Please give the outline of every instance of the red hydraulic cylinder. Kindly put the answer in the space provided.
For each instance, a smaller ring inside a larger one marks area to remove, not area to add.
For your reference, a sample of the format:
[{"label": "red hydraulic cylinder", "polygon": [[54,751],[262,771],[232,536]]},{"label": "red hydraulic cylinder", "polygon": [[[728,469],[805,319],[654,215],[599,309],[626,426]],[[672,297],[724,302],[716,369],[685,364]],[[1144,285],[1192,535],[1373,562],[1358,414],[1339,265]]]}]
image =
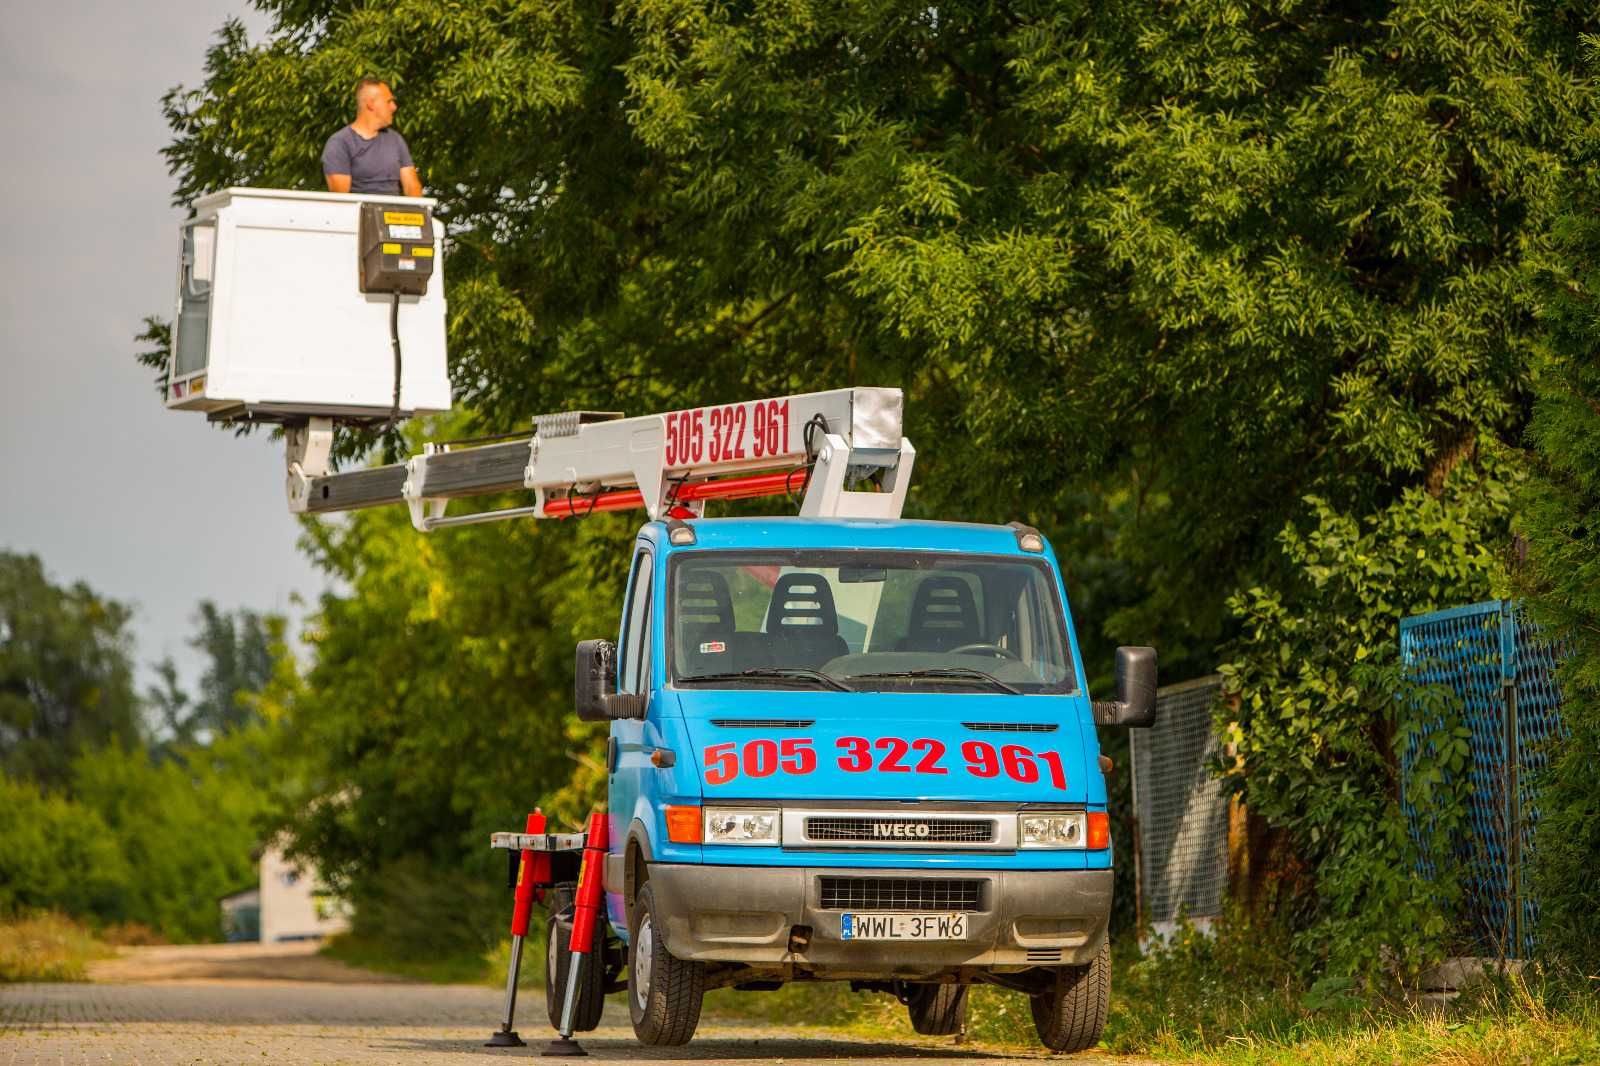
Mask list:
[{"label": "red hydraulic cylinder", "polygon": [[[513,1028],[518,978],[524,940],[528,931],[531,908],[535,899],[542,896],[542,888],[551,882],[551,861],[549,852],[526,850],[521,851],[514,897],[514,907],[511,925],[511,953],[508,968],[505,1005],[505,1018],[499,1030],[492,1035],[486,1046],[495,1047],[526,1046]],[[546,827],[546,818],[537,808],[526,817],[525,832],[529,834],[544,834]]]},{"label": "red hydraulic cylinder", "polygon": [[[510,931],[513,936],[524,937],[528,932],[532,904],[543,895],[543,889],[551,880],[550,853],[523,850],[520,857],[520,864],[514,899],[514,909]],[[527,834],[543,834],[546,830],[546,819],[540,810],[527,815],[525,830]]]},{"label": "red hydraulic cylinder", "polygon": [[[683,502],[741,499],[794,493],[804,486],[806,471],[803,467],[781,472],[731,477],[681,484],[673,495],[674,501]],[[645,499],[638,489],[619,489],[590,495],[546,500],[543,513],[546,518],[561,518],[643,507]]]},{"label": "red hydraulic cylinder", "polygon": [[608,820],[605,812],[592,812],[589,822],[574,909],[574,917],[570,949],[576,955],[589,953],[596,921],[603,906],[603,866],[608,848]]}]

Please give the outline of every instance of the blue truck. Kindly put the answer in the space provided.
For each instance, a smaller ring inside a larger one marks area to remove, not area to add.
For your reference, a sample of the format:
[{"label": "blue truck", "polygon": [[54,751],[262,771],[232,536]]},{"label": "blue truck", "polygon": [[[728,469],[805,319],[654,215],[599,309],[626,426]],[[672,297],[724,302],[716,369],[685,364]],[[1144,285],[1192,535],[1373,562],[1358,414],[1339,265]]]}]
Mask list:
[{"label": "blue truck", "polygon": [[[578,644],[575,693],[580,718],[607,721],[608,845],[604,869],[606,915],[577,1007],[576,1029],[598,1025],[604,990],[626,986],[634,1032],[647,1045],[682,1045],[692,1037],[708,989],[772,990],[794,980],[833,980],[899,997],[919,1034],[959,1033],[971,984],[990,983],[1027,994],[1040,1040],[1053,1051],[1076,1051],[1098,1043],[1106,1015],[1111,968],[1107,930],[1113,890],[1106,784],[1094,725],[1143,726],[1153,721],[1156,675],[1152,648],[1118,648],[1116,700],[1092,703],[1057,561],[1047,540],[1028,526],[843,518],[730,518],[650,521],[638,533],[618,638]],[[547,971],[553,1006],[561,997],[563,940],[553,934]]]}]

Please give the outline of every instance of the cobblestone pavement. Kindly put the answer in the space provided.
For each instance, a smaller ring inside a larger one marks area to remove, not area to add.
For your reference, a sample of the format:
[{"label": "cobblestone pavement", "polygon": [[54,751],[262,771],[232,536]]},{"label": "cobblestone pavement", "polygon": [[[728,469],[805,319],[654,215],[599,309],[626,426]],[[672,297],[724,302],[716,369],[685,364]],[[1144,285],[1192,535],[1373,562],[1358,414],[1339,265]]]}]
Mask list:
[{"label": "cobblestone pavement", "polygon": [[[214,979],[143,984],[0,984],[0,1066],[47,1064],[338,1064],[399,1063],[420,1066],[465,1062],[528,1062],[549,1038],[541,999],[530,992],[518,1006],[519,1027],[532,1046],[524,1049],[483,1048],[501,1009],[501,994],[488,988],[403,984],[224,981]],[[593,1059],[638,1062],[690,1060],[812,1066],[868,1059],[875,1063],[914,1062],[921,1066],[1027,1060],[1042,1057],[1022,1054],[1003,1059],[941,1041],[875,1042],[795,1029],[752,1028],[704,1019],[695,1040],[682,1049],[646,1049],[635,1043],[623,1006],[608,1003],[604,1027],[581,1038]],[[1065,1061],[1077,1066],[1113,1063],[1130,1066],[1128,1059],[1080,1055]]]}]

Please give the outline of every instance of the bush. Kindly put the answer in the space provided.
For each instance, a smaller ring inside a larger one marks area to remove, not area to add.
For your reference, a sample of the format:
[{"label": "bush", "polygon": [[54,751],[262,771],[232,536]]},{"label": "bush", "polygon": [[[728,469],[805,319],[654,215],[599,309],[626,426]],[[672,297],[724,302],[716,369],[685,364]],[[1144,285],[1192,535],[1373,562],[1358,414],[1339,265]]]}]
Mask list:
[{"label": "bush", "polygon": [[[1399,805],[1399,749],[1439,709],[1430,703],[1426,714],[1397,696],[1400,677],[1397,622],[1406,615],[1483,599],[1500,576],[1499,561],[1488,547],[1504,532],[1510,486],[1516,479],[1497,450],[1485,445],[1473,461],[1459,464],[1436,495],[1415,488],[1380,513],[1362,518],[1308,496],[1306,526],[1287,525],[1279,536],[1289,572],[1278,584],[1252,587],[1229,600],[1242,629],[1220,670],[1225,680],[1218,725],[1230,750],[1225,779],[1253,813],[1289,835],[1294,853],[1312,877],[1292,899],[1294,943],[1306,965],[1373,983],[1385,977],[1406,980],[1446,946],[1455,886],[1447,875],[1425,883],[1411,875],[1418,856]],[[1428,742],[1428,812],[1437,830],[1425,844],[1441,875],[1448,874],[1448,832],[1463,816],[1465,799],[1462,770],[1467,748],[1463,735],[1447,730]],[[1414,768],[1411,785],[1424,783]]]},{"label": "bush", "polygon": [[58,913],[42,913],[0,923],[0,982],[75,982],[87,980],[87,963],[91,960],[110,956],[115,953],[81,925]]},{"label": "bush", "polygon": [[[496,950],[506,930],[512,910],[512,898],[502,882],[497,883],[438,868],[421,856],[412,855],[383,866],[358,882],[351,900],[353,907],[351,939],[358,942],[382,942],[393,959],[409,962],[436,962],[442,960],[474,960],[480,970],[486,957]],[[536,908],[535,919],[542,917]]]},{"label": "bush", "polygon": [[33,784],[0,777],[0,916],[23,913],[40,908],[55,908],[73,915],[115,919],[124,917],[124,890],[131,877],[131,869],[108,824],[92,809],[63,797],[45,794]]},{"label": "bush", "polygon": [[33,784],[0,777],[0,916],[49,908],[95,926],[126,922],[122,935],[134,940],[206,941],[220,938],[219,898],[257,879],[251,852],[257,839],[253,821],[261,808],[260,791],[243,764],[249,761],[241,740],[232,737],[212,748],[187,750],[184,761],[154,762],[144,750],[124,750],[119,744],[78,756],[72,763],[73,793],[69,796],[43,792]]},{"label": "bush", "polygon": [[94,813],[125,860],[115,905],[70,911],[105,921],[131,921],[147,924],[174,941],[208,941],[221,939],[220,898],[258,879],[252,853],[257,840],[254,821],[261,808],[261,796],[246,766],[248,752],[229,752],[221,745],[239,743],[233,737],[209,749],[190,749],[183,760],[154,763],[144,751],[126,751],[116,745],[80,757],[73,766],[76,803]]}]

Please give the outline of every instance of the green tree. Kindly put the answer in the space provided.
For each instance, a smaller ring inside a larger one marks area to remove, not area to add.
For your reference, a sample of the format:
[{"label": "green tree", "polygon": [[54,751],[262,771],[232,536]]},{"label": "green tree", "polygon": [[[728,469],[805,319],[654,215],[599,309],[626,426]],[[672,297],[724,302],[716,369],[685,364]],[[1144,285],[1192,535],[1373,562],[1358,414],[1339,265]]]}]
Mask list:
[{"label": "green tree", "polygon": [[[516,428],[535,412],[580,407],[641,409],[860,381],[905,387],[912,437],[923,445],[911,510],[936,517],[1029,519],[1057,542],[1099,671],[1113,642],[1156,643],[1169,678],[1206,671],[1251,625],[1249,588],[1280,597],[1286,624],[1338,624],[1280,534],[1323,522],[1306,498],[1359,529],[1415,530],[1427,516],[1478,545],[1503,537],[1505,514],[1446,489],[1455,476],[1502,496],[1501,469],[1486,457],[1524,432],[1539,289],[1530,280],[1594,95],[1578,55],[1588,7],[1442,0],[1366,4],[1022,0],[923,6],[869,2],[732,5],[696,0],[501,2],[450,7],[409,0],[375,8],[308,0],[269,0],[274,29],[254,45],[231,23],[209,54],[204,86],[167,97],[177,201],[230,184],[316,186],[320,142],[345,119],[347,87],[365,71],[390,78],[403,104],[399,119],[450,229],[450,347],[457,396],[486,429]],[[1487,581],[1476,571],[1437,591],[1401,581],[1396,600],[1376,600],[1364,560],[1340,555],[1333,581],[1364,618],[1389,618]],[[1299,678],[1258,661],[1277,649],[1243,640],[1233,658],[1263,707],[1298,700]],[[460,700],[458,661],[382,659],[387,684]],[[385,541],[363,533],[341,542],[357,595],[388,603],[370,582],[393,571]],[[1286,825],[1301,824],[1316,790],[1276,792],[1275,775],[1328,773],[1314,763],[1269,765],[1261,803]],[[413,766],[371,752],[361,794],[402,795]],[[358,669],[338,630],[367,608],[335,599],[324,612],[323,656]],[[1315,700],[1312,728],[1334,727],[1350,702]],[[553,615],[555,583],[529,593],[530,618]],[[1337,679],[1359,684],[1355,664],[1334,662]],[[427,645],[446,644],[453,615]]]},{"label": "green tree", "polygon": [[[102,826],[123,861],[125,871],[114,900],[95,906],[89,918],[144,922],[175,941],[205,941],[221,939],[219,897],[256,883],[254,852],[260,841],[258,824],[264,814],[270,773],[260,735],[235,734],[204,748],[186,749],[181,759],[158,762],[142,748],[128,749],[117,743],[78,756],[72,765],[72,806],[91,815],[86,824]],[[63,849],[60,860],[71,869],[85,858]]]},{"label": "green tree", "polygon": [[93,810],[60,795],[43,792],[34,782],[0,777],[0,917],[27,910],[54,909],[85,919],[114,920],[123,917],[124,892],[131,874],[126,856],[104,820]]},{"label": "green tree", "polygon": [[1274,538],[1309,492],[1365,515],[1425,482],[1435,488],[1482,434],[1513,440],[1520,431],[1534,303],[1523,264],[1550,212],[1584,99],[1572,11],[1438,0],[1357,9],[1306,2],[1250,10],[1217,0],[1174,11],[1162,4],[961,3],[937,9],[884,4],[726,6],[690,0],[450,7],[405,0],[380,10],[319,3],[267,3],[276,27],[255,46],[232,24],[210,53],[204,87],[168,96],[177,200],[232,183],[316,185],[320,141],[341,123],[354,74],[375,69],[396,83],[403,127],[450,224],[451,354],[460,399],[494,429],[522,425],[531,412],[585,406],[641,408],[807,385],[881,379],[908,387],[914,438],[973,445],[926,448],[914,500],[924,514],[1034,518],[1087,558],[1115,557],[1123,591],[1094,590],[1113,637],[1156,641],[1178,671],[1209,668],[1229,614],[1218,590],[1280,567]]},{"label": "green tree", "polygon": [[[327,594],[306,635],[315,657],[304,677],[286,655],[260,703],[278,736],[279,818],[329,878],[358,894],[375,892],[388,870],[411,856],[492,879],[502,876],[501,862],[485,846],[488,831],[515,823],[539,799],[558,799],[577,768],[593,758],[601,731],[589,725],[569,735],[572,656],[577,639],[617,633],[620,591],[629,564],[627,519],[599,516],[560,528],[499,524],[467,528],[443,537],[419,537],[402,509],[360,511],[342,525],[307,523],[307,539],[314,557],[347,593]],[[550,813],[580,818],[589,806],[573,802]]]},{"label": "green tree", "polygon": [[0,771],[54,788],[67,784],[74,755],[114,742],[132,746],[139,742],[139,708],[132,686],[128,624],[131,612],[125,605],[103,598],[81,582],[65,588],[50,582],[37,556],[0,552]]},{"label": "green tree", "polygon": [[[1310,497],[1306,525],[1282,529],[1279,541],[1294,578],[1275,587],[1250,587],[1229,602],[1244,628],[1223,667],[1228,782],[1250,800],[1252,812],[1290,833],[1297,858],[1318,870],[1314,883],[1263,902],[1297,909],[1301,957],[1327,961],[1375,982],[1382,973],[1407,981],[1452,942],[1455,892],[1450,833],[1463,824],[1467,745],[1455,719],[1436,731],[1423,725],[1449,712],[1401,683],[1397,627],[1401,616],[1484,599],[1503,569],[1481,534],[1506,520],[1510,500],[1498,470],[1470,473],[1462,467],[1435,498],[1418,487],[1378,515],[1357,518]],[[1419,856],[1396,805],[1400,789],[1398,753],[1410,741],[1417,742],[1421,766],[1410,781],[1409,799],[1436,830]],[[1414,877],[1418,857],[1425,857],[1439,875],[1432,885]]]},{"label": "green tree", "polygon": [[[1572,213],[1562,220],[1549,275],[1548,342],[1538,366],[1535,413],[1531,428],[1534,455],[1533,474],[1518,501],[1528,560],[1519,577],[1534,617],[1561,649],[1562,714],[1572,737],[1552,747],[1550,768],[1540,779],[1540,819],[1536,840],[1536,894],[1541,906],[1539,934],[1543,947],[1586,975],[1600,969],[1600,885],[1594,874],[1600,862],[1600,771],[1593,754],[1600,749],[1600,361],[1600,183],[1591,164],[1573,182]],[[1588,159],[1594,160],[1600,144],[1591,138]]]},{"label": "green tree", "polygon": [[199,682],[199,697],[193,697],[180,686],[175,665],[169,657],[155,665],[158,684],[147,687],[145,703],[166,733],[168,746],[182,746],[204,741],[261,722],[253,697],[271,680],[274,670],[274,647],[284,640],[284,619],[246,609],[224,612],[208,599],[200,602],[194,621],[197,631],[188,643],[205,656],[206,665]]}]

